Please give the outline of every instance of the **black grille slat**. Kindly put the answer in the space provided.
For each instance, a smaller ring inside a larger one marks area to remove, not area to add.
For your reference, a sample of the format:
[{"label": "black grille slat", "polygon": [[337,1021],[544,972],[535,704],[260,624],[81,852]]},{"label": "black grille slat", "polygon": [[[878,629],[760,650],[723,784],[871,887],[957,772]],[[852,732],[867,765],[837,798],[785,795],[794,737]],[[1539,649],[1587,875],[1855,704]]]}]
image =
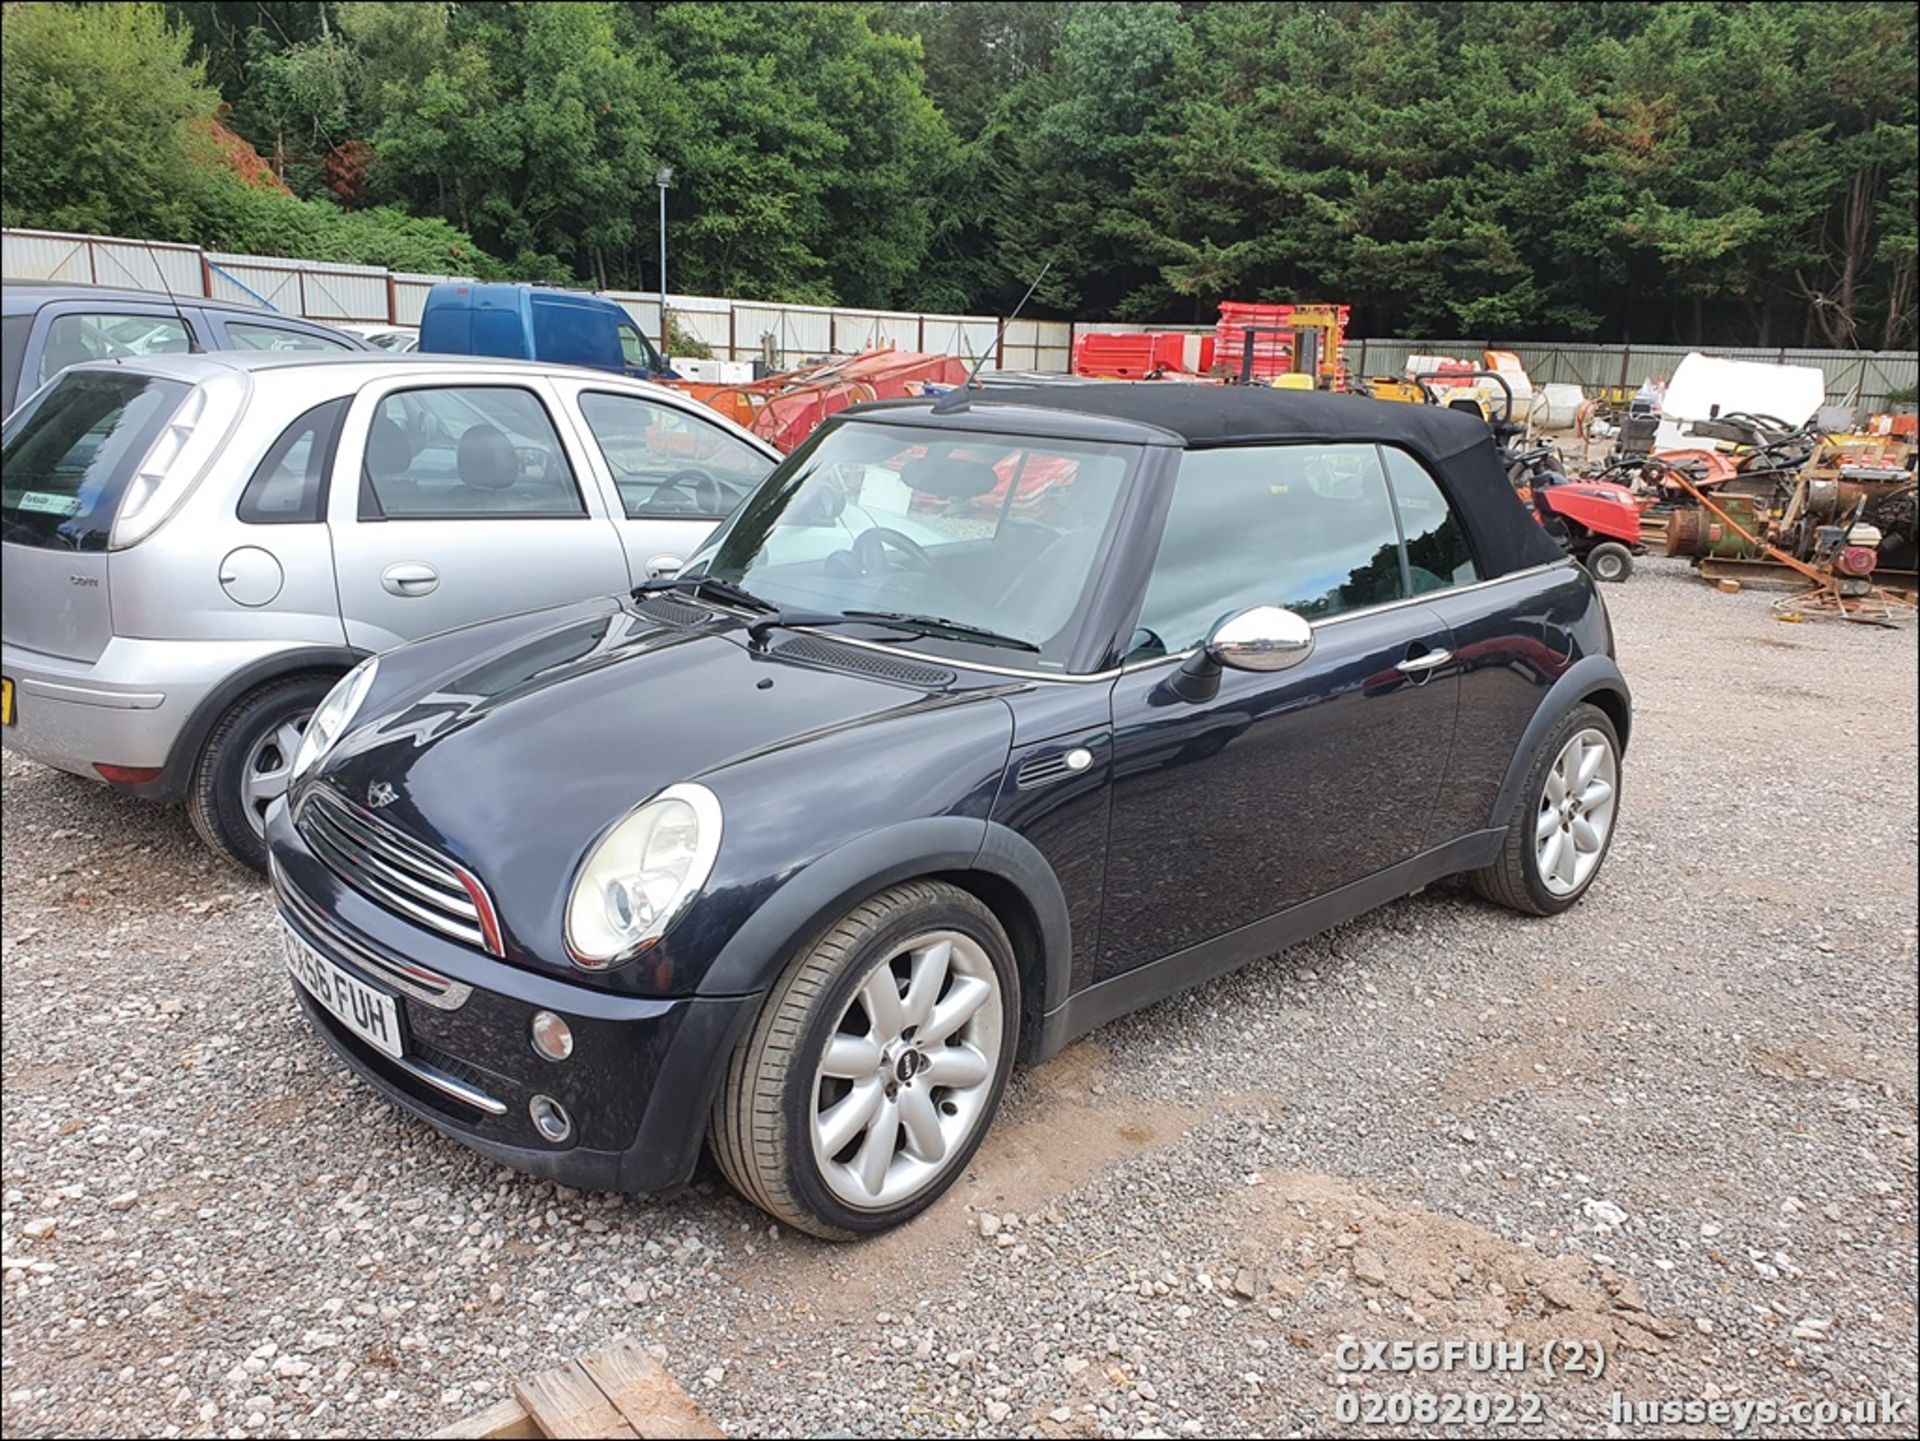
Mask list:
[{"label": "black grille slat", "polygon": [[393,831],[383,822],[358,810],[329,790],[316,787],[302,803],[294,824],[315,855],[353,889],[386,909],[478,949],[487,949],[479,907],[454,867],[422,845]]},{"label": "black grille slat", "polygon": [[802,635],[781,642],[772,649],[783,657],[925,688],[940,688],[953,684],[954,672],[834,643],[820,638]]}]

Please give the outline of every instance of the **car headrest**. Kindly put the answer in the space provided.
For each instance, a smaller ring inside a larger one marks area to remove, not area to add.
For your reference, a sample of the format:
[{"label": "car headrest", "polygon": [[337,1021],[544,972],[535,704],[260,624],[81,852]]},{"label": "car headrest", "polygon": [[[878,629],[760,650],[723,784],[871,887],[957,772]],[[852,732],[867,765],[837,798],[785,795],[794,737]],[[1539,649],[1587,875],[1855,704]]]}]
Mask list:
[{"label": "car headrest", "polygon": [[502,430],[490,425],[473,425],[461,436],[457,448],[457,472],[462,483],[473,488],[487,490],[503,490],[513,485],[519,474],[519,460],[514,448]]},{"label": "car headrest", "polygon": [[404,474],[411,463],[413,452],[411,444],[403,428],[395,421],[385,415],[376,415],[370,428],[366,453],[366,465],[370,474],[379,479]]},{"label": "car headrest", "polygon": [[902,481],[913,490],[947,500],[971,499],[989,493],[1002,482],[993,468],[985,463],[948,456],[944,457],[926,457],[908,462],[900,472]]}]

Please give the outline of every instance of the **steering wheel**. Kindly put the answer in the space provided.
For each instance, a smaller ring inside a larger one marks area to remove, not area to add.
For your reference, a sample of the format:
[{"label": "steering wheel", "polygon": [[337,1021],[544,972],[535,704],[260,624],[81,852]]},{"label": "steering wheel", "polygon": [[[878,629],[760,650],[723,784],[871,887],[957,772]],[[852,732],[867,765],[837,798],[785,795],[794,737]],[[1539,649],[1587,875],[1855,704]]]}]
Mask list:
[{"label": "steering wheel", "polygon": [[[863,574],[876,577],[894,569],[928,572],[932,567],[931,559],[925,550],[910,537],[894,529],[876,526],[861,532],[852,544],[852,553]],[[888,556],[889,549],[897,552],[908,564],[899,565]]]},{"label": "steering wheel", "polygon": [[652,503],[658,503],[664,492],[674,492],[684,497],[688,512],[710,515],[722,515],[727,511],[726,494],[721,484],[705,471],[693,467],[673,472],[658,482],[651,498]]}]

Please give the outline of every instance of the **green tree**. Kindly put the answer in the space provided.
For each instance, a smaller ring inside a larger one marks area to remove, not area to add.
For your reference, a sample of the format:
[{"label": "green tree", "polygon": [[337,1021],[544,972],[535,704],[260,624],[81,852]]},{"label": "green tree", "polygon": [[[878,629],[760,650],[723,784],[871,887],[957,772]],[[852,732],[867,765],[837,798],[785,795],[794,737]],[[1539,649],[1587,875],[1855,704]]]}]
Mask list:
[{"label": "green tree", "polygon": [[204,82],[202,66],[187,61],[190,33],[168,21],[157,4],[86,5],[7,3],[4,8],[5,45],[0,52],[0,127],[5,133],[4,165],[0,167],[0,204],[6,224],[174,239],[186,238],[193,198],[203,172],[188,153],[197,128],[211,124],[221,100]]}]

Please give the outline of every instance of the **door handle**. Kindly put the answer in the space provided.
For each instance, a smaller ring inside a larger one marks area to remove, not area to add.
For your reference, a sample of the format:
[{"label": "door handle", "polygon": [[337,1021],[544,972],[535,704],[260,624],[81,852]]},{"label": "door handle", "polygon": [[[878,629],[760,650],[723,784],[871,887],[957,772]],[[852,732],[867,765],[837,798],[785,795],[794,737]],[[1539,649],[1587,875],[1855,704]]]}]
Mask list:
[{"label": "door handle", "polygon": [[381,583],[384,589],[393,595],[405,597],[425,595],[433,591],[439,583],[438,573],[431,566],[417,562],[403,562],[388,566],[381,574]]},{"label": "door handle", "polygon": [[1429,650],[1417,656],[1410,656],[1397,664],[1396,669],[1405,674],[1420,674],[1436,669],[1451,660],[1451,652],[1444,649]]}]

